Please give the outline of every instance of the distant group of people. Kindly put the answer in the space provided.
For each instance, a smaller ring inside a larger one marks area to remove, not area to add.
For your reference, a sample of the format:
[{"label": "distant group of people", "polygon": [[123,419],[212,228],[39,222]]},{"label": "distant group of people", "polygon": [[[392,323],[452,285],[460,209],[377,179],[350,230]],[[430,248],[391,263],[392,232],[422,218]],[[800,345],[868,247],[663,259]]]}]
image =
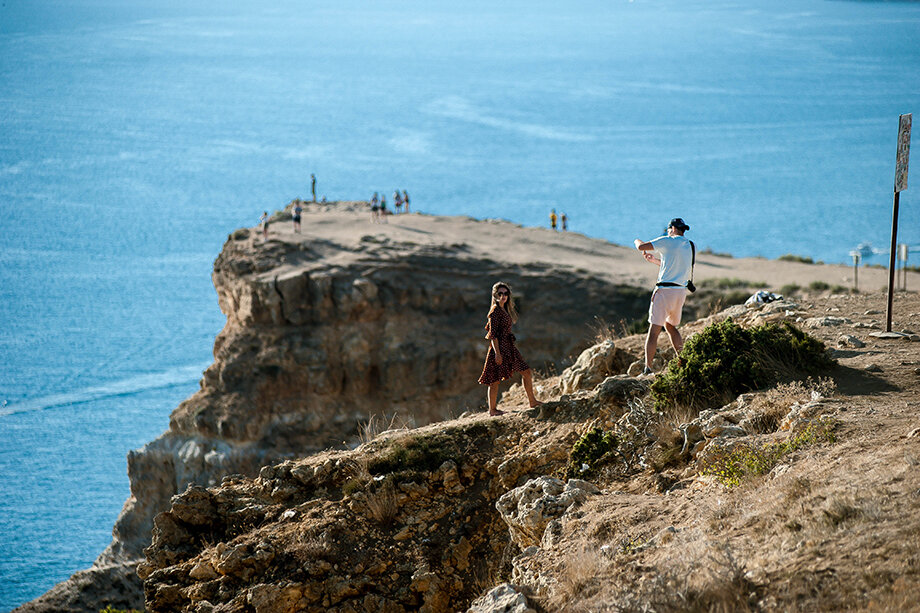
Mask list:
[{"label": "distant group of people", "polygon": [[562,231],[567,231],[568,218],[565,212],[562,213],[561,216],[557,216],[555,209],[552,209],[550,215],[550,225],[553,230],[557,230],[557,221],[561,222]]},{"label": "distant group of people", "polygon": [[[301,225],[303,209],[303,201],[299,199],[294,201],[294,206],[292,210],[293,231],[296,233],[301,233],[302,227]],[[271,219],[267,211],[263,211],[263,214],[260,216],[259,223],[260,230],[264,241],[268,239],[268,232]],[[316,187],[317,183],[315,173],[311,173],[310,177],[312,202],[317,203]],[[319,203],[323,204],[326,203],[326,197],[323,195]]]},{"label": "distant group of people", "polygon": [[[657,282],[651,296],[649,312],[649,327],[645,344],[645,365],[642,374],[653,374],[653,362],[661,329],[666,330],[674,350],[679,354],[683,341],[677,327],[680,323],[683,305],[688,291],[694,291],[692,281],[696,247],[683,234],[691,228],[680,218],[675,218],[670,221],[665,234],[649,241],[634,240],[635,246],[647,261],[660,267]],[[511,329],[518,319],[509,284],[501,281],[492,286],[490,307],[485,328],[489,344],[483,369],[478,382],[488,386],[487,398],[489,414],[495,416],[505,414],[497,408],[499,384],[517,372],[521,372],[524,389],[531,408],[541,404],[534,394],[532,371],[517,348]],[[553,209],[551,220],[555,230],[555,213]],[[653,256],[655,250],[661,257]]]},{"label": "distant group of people", "polygon": [[[374,193],[370,200],[372,218],[372,222],[377,223],[387,223],[387,216],[391,214],[387,206],[386,196],[379,197],[377,192]],[[405,189],[400,194],[400,190],[394,190],[393,200],[396,214],[402,214],[404,206],[404,213],[410,213],[410,197]]]}]

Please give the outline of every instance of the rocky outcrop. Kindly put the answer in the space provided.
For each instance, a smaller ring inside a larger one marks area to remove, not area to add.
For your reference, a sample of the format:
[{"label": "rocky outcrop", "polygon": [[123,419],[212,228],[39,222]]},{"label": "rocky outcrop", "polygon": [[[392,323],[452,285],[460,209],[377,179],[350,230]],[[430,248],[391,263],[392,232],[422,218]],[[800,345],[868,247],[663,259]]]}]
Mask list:
[{"label": "rocky outcrop", "polygon": [[[192,486],[173,500],[170,511],[157,515],[152,542],[138,572],[145,579],[146,607],[149,612],[253,609],[268,611],[430,611],[464,610],[478,593],[482,582],[500,569],[509,540],[508,528],[492,507],[506,490],[505,481],[520,482],[532,474],[524,469],[511,469],[500,460],[520,452],[523,444],[546,460],[534,462],[530,470],[539,472],[557,463],[554,453],[573,433],[572,416],[556,415],[554,432],[537,443],[526,441],[528,430],[548,424],[534,418],[491,420],[484,416],[469,417],[445,424],[384,437],[350,452],[329,452],[306,459],[263,468],[257,479],[227,478],[218,489]],[[569,488],[573,500],[586,495],[581,488]]]},{"label": "rocky outcrop", "polygon": [[496,503],[497,510],[509,528],[512,540],[521,548],[540,544],[544,537],[548,524],[562,516],[572,505],[584,502],[590,494],[600,493],[598,489],[590,483],[572,478],[567,483],[552,477],[542,476],[527,483],[506,493]]},{"label": "rocky outcrop", "polygon": [[[354,445],[361,424],[374,415],[415,426],[433,422],[482,405],[485,395],[476,383],[485,353],[484,326],[491,284],[500,279],[512,285],[522,317],[515,330],[519,346],[533,368],[558,366],[585,347],[595,316],[611,321],[635,318],[646,309],[648,292],[581,269],[560,265],[549,252],[543,260],[507,258],[500,243],[469,244],[451,239],[450,219],[435,233],[427,230],[413,233],[426,239],[405,240],[406,228],[378,226],[364,235],[350,229],[366,216],[362,203],[335,203],[323,209],[338,214],[332,222],[319,210],[305,229],[333,222],[337,231],[303,235],[273,233],[266,242],[257,233],[243,228],[230,235],[214,265],[213,280],[227,322],[214,344],[214,362],[204,373],[200,390],[173,411],[168,432],[127,457],[131,494],[113,529],[113,540],[91,571],[120,574],[140,594],[133,571],[150,539],[154,515],[169,508],[169,499],[192,484],[215,486],[228,474],[256,475],[261,466],[328,448]],[[66,583],[56,588],[62,595],[51,608],[36,600],[32,610],[56,610],[69,592],[75,610],[99,608],[76,584]],[[510,238],[527,230],[506,222],[477,222],[466,219],[462,223],[497,229]],[[141,601],[128,598],[126,605],[140,607]]]}]

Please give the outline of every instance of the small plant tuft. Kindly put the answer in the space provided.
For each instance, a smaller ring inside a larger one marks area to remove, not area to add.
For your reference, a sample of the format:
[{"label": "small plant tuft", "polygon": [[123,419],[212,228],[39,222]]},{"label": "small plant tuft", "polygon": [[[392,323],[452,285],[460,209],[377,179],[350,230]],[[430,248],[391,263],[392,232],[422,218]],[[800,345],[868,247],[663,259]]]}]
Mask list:
[{"label": "small plant tuft", "polygon": [[448,436],[444,435],[420,436],[395,441],[383,455],[375,458],[368,463],[368,470],[371,475],[379,475],[391,473],[414,472],[430,472],[438,469],[445,461],[456,460],[458,456],[455,442]]},{"label": "small plant tuft", "polygon": [[570,458],[564,473],[567,478],[587,476],[604,463],[610,460],[618,445],[615,435],[611,432],[605,432],[600,428],[593,428],[587,432],[575,442],[570,453]]},{"label": "small plant tuft", "polygon": [[837,441],[833,431],[837,423],[830,419],[823,419],[809,425],[805,429],[783,441],[760,445],[739,445],[724,453],[717,453],[703,468],[699,474],[715,477],[718,482],[728,488],[736,487],[749,478],[765,474],[774,468],[782,457],[794,451],[821,443],[833,443]]},{"label": "small plant tuft", "polygon": [[810,257],[793,254],[785,254],[777,258],[780,261],[786,261],[802,263],[807,264],[815,264],[814,260]]}]

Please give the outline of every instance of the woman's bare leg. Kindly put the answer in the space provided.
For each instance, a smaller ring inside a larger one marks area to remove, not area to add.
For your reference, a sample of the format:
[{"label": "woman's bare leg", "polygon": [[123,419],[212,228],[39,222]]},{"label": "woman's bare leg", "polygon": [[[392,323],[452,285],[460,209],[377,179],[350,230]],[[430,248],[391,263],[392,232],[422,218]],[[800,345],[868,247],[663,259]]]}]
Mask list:
[{"label": "woman's bare leg", "polygon": [[488,392],[488,398],[489,414],[495,416],[504,414],[504,412],[497,409],[497,404],[499,383],[496,382],[489,385]]},{"label": "woman's bare leg", "polygon": [[529,401],[530,407],[535,407],[543,404],[534,396],[532,373],[531,369],[522,372],[523,384]]}]

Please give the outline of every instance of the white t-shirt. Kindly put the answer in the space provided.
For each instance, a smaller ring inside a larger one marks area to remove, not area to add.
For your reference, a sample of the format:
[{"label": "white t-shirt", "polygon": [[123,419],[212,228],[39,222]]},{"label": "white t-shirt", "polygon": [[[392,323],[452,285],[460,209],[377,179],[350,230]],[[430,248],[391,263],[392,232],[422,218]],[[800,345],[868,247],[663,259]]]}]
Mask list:
[{"label": "white t-shirt", "polygon": [[661,255],[661,263],[658,278],[658,283],[676,283],[683,286],[691,279],[692,253],[689,239],[683,236],[670,236],[664,235],[649,241]]}]

